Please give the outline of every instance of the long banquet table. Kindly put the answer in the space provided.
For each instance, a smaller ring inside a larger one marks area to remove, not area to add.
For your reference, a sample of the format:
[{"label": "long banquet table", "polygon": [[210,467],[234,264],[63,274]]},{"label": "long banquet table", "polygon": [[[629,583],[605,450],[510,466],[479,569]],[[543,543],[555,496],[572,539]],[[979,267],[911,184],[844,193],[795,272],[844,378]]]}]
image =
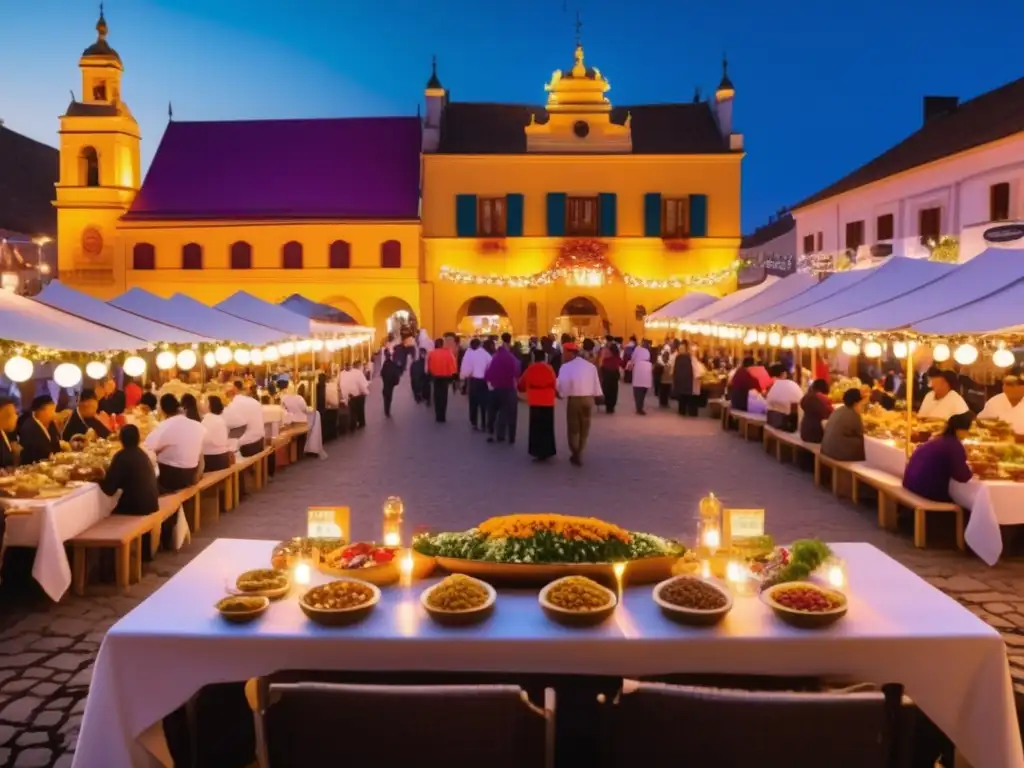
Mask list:
[{"label": "long banquet table", "polygon": [[[161,764],[139,739],[154,736],[154,726],[206,684],[250,679],[284,669],[579,674],[634,676],[679,673],[765,674],[795,676],[840,676],[879,683],[900,683],[926,714],[952,738],[975,768],[1023,768],[1024,762],[1004,641],[994,629],[879,550],[867,544],[834,544],[834,550],[846,561],[850,583],[848,616],[827,630],[805,631],[783,625],[757,597],[739,598],[724,621],[715,628],[685,628],[664,618],[650,597],[650,587],[627,587],[614,618],[593,629],[566,629],[547,620],[537,603],[535,590],[501,590],[494,615],[480,626],[452,630],[435,625],[423,612],[417,598],[423,586],[384,588],[381,602],[363,623],[347,628],[322,628],[305,618],[293,597],[284,598],[252,625],[227,625],[212,608],[228,582],[245,569],[267,566],[274,543],[267,541],[219,539],[110,630],[99,651],[73,765],[79,768],[123,768]],[[315,573],[315,584],[328,579]]]},{"label": "long banquet table", "polygon": [[8,516],[7,545],[13,547],[36,547],[32,571],[33,576],[52,600],[59,601],[71,585],[72,577],[64,543],[111,514],[116,502],[115,498],[107,497],[95,483],[87,483],[58,498],[43,500],[10,500],[4,502],[4,506],[27,513]]},{"label": "long banquet table", "polygon": [[[1001,555],[1003,546],[1000,526],[1024,523],[1024,484],[1006,480],[980,480],[976,478],[964,483],[950,480],[949,493],[954,502],[971,512],[965,531],[965,541],[978,556],[989,565],[994,565]],[[865,436],[865,463],[902,479],[905,470],[906,458],[904,450],[893,441]]]}]

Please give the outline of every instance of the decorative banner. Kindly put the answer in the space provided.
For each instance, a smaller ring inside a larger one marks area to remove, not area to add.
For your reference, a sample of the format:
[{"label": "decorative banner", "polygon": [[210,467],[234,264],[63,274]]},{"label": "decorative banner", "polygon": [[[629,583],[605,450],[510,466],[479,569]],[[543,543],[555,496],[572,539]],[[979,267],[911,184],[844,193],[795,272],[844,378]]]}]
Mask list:
[{"label": "decorative banner", "polygon": [[346,507],[308,507],[307,512],[307,536],[314,538],[340,538],[344,543],[348,543],[350,531],[350,509]]},{"label": "decorative banner", "polygon": [[726,508],[723,513],[723,545],[727,548],[731,546],[738,540],[757,538],[763,536],[765,531],[765,509],[730,509]]}]

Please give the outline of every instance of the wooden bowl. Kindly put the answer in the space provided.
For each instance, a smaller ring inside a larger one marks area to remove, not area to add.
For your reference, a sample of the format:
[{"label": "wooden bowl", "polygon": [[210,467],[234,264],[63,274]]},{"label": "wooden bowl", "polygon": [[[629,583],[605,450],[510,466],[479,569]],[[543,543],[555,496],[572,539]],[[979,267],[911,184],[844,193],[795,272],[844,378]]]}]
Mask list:
[{"label": "wooden bowl", "polygon": [[444,581],[438,583],[422,591],[420,598],[421,604],[429,616],[438,623],[445,626],[464,626],[478,623],[490,616],[496,603],[496,590],[489,584],[477,579],[472,579],[489,593],[485,603],[479,607],[467,610],[447,610],[437,608],[429,604],[429,596],[436,589],[442,585]]},{"label": "wooden bowl", "polygon": [[[697,576],[685,575],[671,578],[662,582],[655,586],[652,592],[653,601],[661,608],[664,615],[671,620],[684,624],[694,626],[712,626],[721,621],[733,607],[733,597],[726,587],[713,579],[705,579]],[[702,582],[717,590],[726,598],[726,602],[722,607],[713,609],[704,609],[688,608],[670,603],[662,598],[660,594],[662,589],[680,579],[690,579]]]},{"label": "wooden bowl", "polygon": [[[215,606],[222,618],[231,623],[241,624],[250,622],[265,613],[270,604],[270,599],[264,596],[246,595],[242,596],[231,596],[221,599]],[[253,608],[240,611],[228,611],[223,609],[232,601],[237,601],[242,599],[253,601]]]},{"label": "wooden bowl", "polygon": [[290,579],[288,578],[287,573],[281,573],[285,578],[285,584],[281,587],[267,589],[251,590],[241,588],[239,584],[245,577],[257,571],[268,570],[273,569],[256,569],[254,570],[245,572],[238,577],[235,585],[237,594],[243,596],[263,596],[272,599],[277,599],[282,597],[288,593],[291,587]]},{"label": "wooden bowl", "polygon": [[[822,628],[831,625],[846,615],[848,608],[848,601],[844,594],[835,590],[822,587],[814,583],[801,581],[777,584],[761,592],[761,598],[781,620],[795,627],[810,629]],[[778,603],[775,598],[778,593],[795,587],[808,588],[821,592],[839,605],[835,608],[827,611],[818,612],[795,610]]]},{"label": "wooden bowl", "polygon": [[307,595],[316,587],[309,590],[299,598],[299,605],[304,614],[313,621],[324,626],[344,626],[356,623],[367,617],[379,602],[381,597],[380,589],[375,585],[359,579],[347,578],[343,581],[355,582],[367,587],[372,591],[372,597],[366,602],[350,608],[326,609],[313,607],[306,602]]},{"label": "wooden bowl", "polygon": [[541,590],[538,596],[538,600],[546,615],[552,620],[563,625],[577,627],[597,625],[609,618],[614,612],[617,606],[618,600],[616,592],[595,582],[595,584],[609,596],[610,601],[607,605],[594,609],[579,611],[566,610],[547,601],[547,593],[554,587],[569,577],[564,577],[551,582]]}]

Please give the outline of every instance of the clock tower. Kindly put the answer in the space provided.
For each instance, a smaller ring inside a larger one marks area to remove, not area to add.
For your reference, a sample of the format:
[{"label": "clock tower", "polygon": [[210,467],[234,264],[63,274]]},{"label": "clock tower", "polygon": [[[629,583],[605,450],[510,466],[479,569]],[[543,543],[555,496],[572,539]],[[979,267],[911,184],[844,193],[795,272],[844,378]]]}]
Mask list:
[{"label": "clock tower", "polygon": [[64,283],[87,286],[91,293],[113,296],[125,289],[125,258],[116,235],[117,222],[130,206],[140,186],[140,132],[136,121],[121,96],[122,60],[107,40],[108,29],[101,3],[99,20],[96,25],[97,40],[82,52],[79,63],[82,78],[80,99],[74,96],[64,115],[60,117],[60,171],[55,204],[58,216],[58,272]]}]

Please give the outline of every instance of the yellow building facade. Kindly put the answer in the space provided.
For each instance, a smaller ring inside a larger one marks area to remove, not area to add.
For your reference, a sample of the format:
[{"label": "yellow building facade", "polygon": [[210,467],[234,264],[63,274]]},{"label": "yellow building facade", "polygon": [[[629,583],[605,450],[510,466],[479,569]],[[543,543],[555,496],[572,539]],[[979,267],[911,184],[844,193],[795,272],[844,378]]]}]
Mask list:
[{"label": "yellow building facade", "polygon": [[[714,102],[611,107],[606,77],[585,63],[582,45],[577,47],[572,69],[552,75],[545,107],[452,102],[434,70],[426,91],[426,118],[169,123],[144,184],[140,182],[139,129],[121,95],[122,61],[107,42],[107,25],[101,16],[97,40],[81,56],[82,94],[61,118],[61,173],[57,196],[60,277],[68,284],[107,300],[135,286],[165,297],[180,292],[213,305],[240,289],[276,303],[295,292],[346,311],[357,322],[385,331],[396,313],[407,313],[434,334],[510,329],[518,336],[557,332],[641,334],[642,315],[694,288],[720,294],[733,290],[740,233],[741,136],[731,130],[734,90],[725,72]],[[288,167],[266,163],[266,146],[287,146]]]}]

